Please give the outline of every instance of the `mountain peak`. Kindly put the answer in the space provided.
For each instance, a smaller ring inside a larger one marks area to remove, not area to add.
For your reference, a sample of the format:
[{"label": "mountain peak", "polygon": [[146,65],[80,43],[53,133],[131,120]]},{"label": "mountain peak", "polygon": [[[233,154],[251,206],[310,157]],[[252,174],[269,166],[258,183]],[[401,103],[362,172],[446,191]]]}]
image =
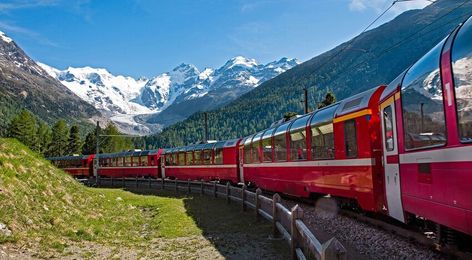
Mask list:
[{"label": "mountain peak", "polygon": [[237,66],[246,67],[250,68],[254,67],[258,65],[255,59],[251,59],[241,56],[236,56],[232,58],[223,66],[226,67],[228,69],[230,69]]},{"label": "mountain peak", "polygon": [[174,72],[184,72],[192,70],[195,71],[195,70],[199,71],[198,70],[194,65],[186,63],[181,63],[181,64],[174,68],[173,71]]},{"label": "mountain peak", "polygon": [[4,32],[0,31],[0,39],[7,43],[9,43],[13,41],[10,37],[6,36],[6,34]]}]

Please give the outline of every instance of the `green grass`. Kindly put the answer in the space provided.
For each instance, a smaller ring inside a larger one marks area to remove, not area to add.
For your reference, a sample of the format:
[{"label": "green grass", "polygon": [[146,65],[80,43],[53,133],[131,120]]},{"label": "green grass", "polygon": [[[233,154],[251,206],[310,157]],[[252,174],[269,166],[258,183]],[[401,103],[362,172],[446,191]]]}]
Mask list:
[{"label": "green grass", "polygon": [[33,240],[38,239],[45,248],[52,248],[62,251],[66,240],[79,241],[92,241],[118,243],[125,242],[132,245],[137,245],[150,237],[174,238],[183,236],[198,235],[202,233],[194,222],[192,218],[186,214],[183,199],[177,198],[138,195],[120,190],[87,188],[78,183],[62,171],[57,169],[39,156],[29,151],[17,141],[8,139],[0,139],[0,221],[8,226],[14,232],[14,237],[0,237],[0,242],[21,241],[25,239]]},{"label": "green grass", "polygon": [[[108,246],[112,252],[119,251],[124,247],[141,250],[136,257],[142,254],[146,255],[150,248],[161,241],[165,241],[164,245],[154,250],[173,253],[167,256],[174,259],[174,250],[185,252],[178,258],[188,258],[203,247],[208,246],[221,253],[233,253],[238,251],[237,243],[245,243],[249,240],[260,240],[265,248],[274,247],[265,243],[270,232],[270,225],[266,222],[256,224],[252,213],[241,213],[240,206],[226,205],[223,200],[198,196],[177,196],[170,192],[159,192],[153,195],[142,195],[118,189],[88,188],[79,183],[61,170],[57,169],[39,155],[32,152],[14,139],[0,139],[0,222],[6,224],[13,233],[10,237],[0,236],[0,244],[9,243],[21,247],[33,247],[41,257],[49,257],[51,252],[64,256],[70,254],[68,247],[87,243]],[[99,258],[92,249],[82,249],[80,257],[89,258]],[[284,247],[274,246],[275,252]]]}]

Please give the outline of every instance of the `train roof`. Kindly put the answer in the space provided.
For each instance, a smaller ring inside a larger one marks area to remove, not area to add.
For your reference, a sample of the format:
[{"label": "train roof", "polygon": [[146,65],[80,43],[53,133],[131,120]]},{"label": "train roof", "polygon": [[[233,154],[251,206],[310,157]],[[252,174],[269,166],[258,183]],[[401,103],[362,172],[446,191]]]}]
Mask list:
[{"label": "train roof", "polygon": [[73,160],[82,159],[86,159],[91,155],[81,155],[77,156],[64,156],[54,157],[50,157],[46,158],[47,160],[54,161],[59,161]]},{"label": "train roof", "polygon": [[382,87],[383,86],[379,86],[374,88],[373,88],[340,101],[339,106],[336,111],[334,115],[334,117],[338,117],[363,109],[368,108],[370,100],[374,94],[378,89]]},{"label": "train roof", "polygon": [[410,68],[408,68],[398,76],[389,84],[387,86],[383,92],[381,96],[380,101],[383,101],[393,93],[396,92],[399,87],[400,87],[404,77],[409,69]]}]

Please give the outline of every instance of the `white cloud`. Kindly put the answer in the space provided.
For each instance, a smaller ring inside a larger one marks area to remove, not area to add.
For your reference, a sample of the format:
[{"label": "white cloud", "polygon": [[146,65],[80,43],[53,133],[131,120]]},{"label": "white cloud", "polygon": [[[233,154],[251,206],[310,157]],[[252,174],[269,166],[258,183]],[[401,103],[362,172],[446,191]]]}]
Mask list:
[{"label": "white cloud", "polygon": [[[375,12],[380,13],[386,9],[392,4],[393,0],[349,0],[349,9],[352,11],[363,11],[367,9],[373,9]],[[415,0],[413,1],[409,1],[397,2],[390,11],[396,15],[401,13],[407,10],[416,9],[421,9],[432,3],[428,0]]]},{"label": "white cloud", "polygon": [[365,4],[364,3],[365,0],[351,0],[349,4],[349,9],[353,11],[361,11],[367,8]]}]

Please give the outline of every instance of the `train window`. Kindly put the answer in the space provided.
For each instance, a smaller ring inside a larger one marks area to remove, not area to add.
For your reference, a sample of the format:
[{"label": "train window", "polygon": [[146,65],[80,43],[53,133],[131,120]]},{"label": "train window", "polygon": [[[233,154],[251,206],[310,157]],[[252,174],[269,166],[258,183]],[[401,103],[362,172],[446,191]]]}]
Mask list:
[{"label": "train window", "polygon": [[206,149],[204,150],[203,151],[203,164],[208,165],[212,163],[212,151],[210,149]]},{"label": "train window", "polygon": [[196,165],[200,165],[201,163],[201,150],[195,150],[194,153],[194,164]]},{"label": "train window", "polygon": [[394,149],[394,145],[395,139],[394,141],[393,126],[393,114],[392,105],[390,105],[383,109],[384,129],[384,139],[385,147],[387,151],[393,151]]},{"label": "train window", "polygon": [[261,143],[263,156],[263,162],[271,162],[273,161],[273,157],[272,150],[273,152],[272,143],[272,135],[275,129],[276,128],[272,128],[270,129],[265,131],[262,137]]},{"label": "train window", "polygon": [[179,154],[178,152],[178,165],[186,165],[185,154],[184,152],[180,152]]},{"label": "train window", "polygon": [[461,28],[456,37],[452,51],[452,64],[454,77],[456,105],[459,133],[462,142],[472,142],[472,48],[469,46],[472,41],[472,19],[469,19]]},{"label": "train window", "polygon": [[252,152],[251,158],[251,162],[254,163],[260,163],[260,162],[262,159],[261,140],[261,139],[263,132],[259,132],[252,138],[251,147],[251,154]]},{"label": "train window", "polygon": [[166,154],[165,157],[165,165],[167,166],[171,165],[171,157],[172,159],[171,154]]},{"label": "train window", "polygon": [[132,157],[131,156],[127,156],[126,158],[125,156],[125,166],[131,166],[131,159]]},{"label": "train window", "polygon": [[223,148],[215,148],[215,164],[223,164]]},{"label": "train window", "polygon": [[151,157],[150,165],[148,166],[152,166],[156,165],[155,158],[156,157],[152,156]]},{"label": "train window", "polygon": [[301,160],[307,160],[307,154],[306,131],[306,126],[310,115],[307,115],[300,118],[296,119],[293,123],[290,128],[290,157],[292,161]]},{"label": "train window", "polygon": [[141,159],[141,165],[144,166],[148,166],[148,160],[147,156],[142,156]]},{"label": "train window", "polygon": [[311,127],[311,138],[312,159],[334,159],[334,144],[333,123],[323,123],[321,124],[315,125]]},{"label": "train window", "polygon": [[248,137],[244,140],[243,154],[244,152],[244,163],[247,164],[251,163],[251,144],[252,136]]},{"label": "train window", "polygon": [[186,151],[186,165],[192,165],[193,163],[193,153],[192,151],[188,151],[187,153]]},{"label": "train window", "polygon": [[339,105],[333,105],[320,110],[313,116],[310,123],[311,129],[311,141],[312,159],[333,159],[335,152],[334,144],[333,123],[332,123],[334,115]]},{"label": "train window", "polygon": [[177,154],[179,153],[175,152],[172,152],[172,165],[177,165],[178,161],[178,157]]},{"label": "train window", "polygon": [[358,151],[357,142],[356,123],[355,119],[351,119],[344,122],[344,128],[345,148],[345,153],[347,158],[353,158],[357,157]]},{"label": "train window", "polygon": [[286,132],[290,123],[291,122],[287,122],[276,129],[274,136],[274,145],[275,157],[276,161],[286,161],[287,159],[287,147],[286,136]]},{"label": "train window", "polygon": [[402,84],[401,95],[405,146],[406,149],[415,149],[441,145],[446,144],[445,123],[443,101],[440,73],[439,69],[441,48],[445,40],[443,40],[411,67],[406,74]]}]

